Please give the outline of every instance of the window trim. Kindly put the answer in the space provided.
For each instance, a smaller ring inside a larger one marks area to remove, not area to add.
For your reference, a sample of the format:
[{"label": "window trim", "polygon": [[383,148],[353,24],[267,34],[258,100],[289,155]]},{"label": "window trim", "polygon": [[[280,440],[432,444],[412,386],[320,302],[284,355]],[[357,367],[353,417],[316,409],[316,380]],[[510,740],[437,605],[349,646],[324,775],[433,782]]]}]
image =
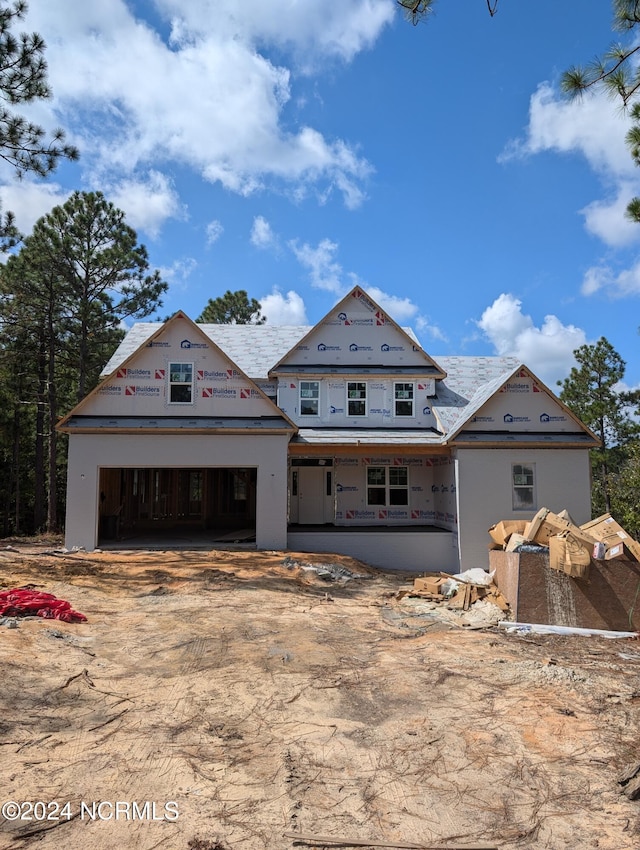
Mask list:
[{"label": "window trim", "polygon": [[[522,462],[512,463],[510,472],[511,478],[512,511],[517,512],[525,512],[530,514],[537,510],[537,485],[536,466],[535,462]],[[524,504],[521,500],[516,498],[517,494],[526,490],[531,490],[531,504]],[[530,473],[531,483],[516,483],[516,475],[525,476]],[[520,470],[517,474],[516,469]]]},{"label": "window trim", "polygon": [[[410,484],[409,479],[409,466],[372,466],[366,467],[366,492],[367,506],[379,508],[386,507],[409,507]],[[384,470],[384,484],[369,483],[369,470]],[[398,471],[404,470],[405,484],[391,483],[391,470]],[[384,503],[371,502],[369,498],[371,488],[377,491],[384,491]],[[403,491],[406,495],[406,502],[392,502],[390,498],[390,492]]]},{"label": "window trim", "polygon": [[[394,417],[405,419],[411,418],[415,418],[416,402],[416,387],[415,382],[407,381],[393,381],[394,407]],[[411,398],[409,399],[398,398],[397,393],[397,388],[398,386],[411,387]],[[411,414],[399,413],[397,408],[398,402],[410,402],[411,406]]]},{"label": "window trim", "polygon": [[[195,402],[195,365],[193,361],[178,361],[176,360],[167,362],[167,374],[168,388],[167,403],[170,405],[193,405]],[[190,367],[191,373],[191,381],[172,381],[172,367],[176,366],[182,367],[186,366]],[[190,390],[190,401],[176,401],[172,400],[172,387],[180,387],[189,386]]]},{"label": "window trim", "polygon": [[[367,396],[368,390],[367,383],[362,381],[347,381],[346,384],[347,417],[367,417]],[[363,403],[363,413],[356,413],[351,411],[350,406],[353,401],[356,404]],[[349,397],[351,391],[358,393],[363,391],[359,387],[364,387],[364,396],[357,396],[353,398]],[[351,384],[356,389],[350,390]]]},{"label": "window trim", "polygon": [[[307,416],[316,418],[320,416],[320,381],[316,380],[301,380],[299,383],[299,392],[298,396],[299,400],[299,404],[300,416]],[[308,385],[315,384],[317,389],[317,396],[303,397],[302,392],[303,388],[303,384]],[[317,408],[315,413],[303,412],[302,407],[303,402],[315,401]]]}]

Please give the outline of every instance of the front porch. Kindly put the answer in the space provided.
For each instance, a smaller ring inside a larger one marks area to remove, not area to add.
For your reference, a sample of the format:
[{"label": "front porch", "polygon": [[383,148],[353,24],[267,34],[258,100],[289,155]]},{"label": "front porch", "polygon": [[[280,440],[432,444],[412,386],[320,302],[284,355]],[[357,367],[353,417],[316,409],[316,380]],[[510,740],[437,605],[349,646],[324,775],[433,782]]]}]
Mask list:
[{"label": "front porch", "polygon": [[287,548],[292,551],[314,553],[337,553],[354,557],[372,566],[391,571],[406,571],[420,573],[428,571],[455,573],[459,571],[458,538],[455,532],[432,525],[384,526],[289,525],[287,532]]}]

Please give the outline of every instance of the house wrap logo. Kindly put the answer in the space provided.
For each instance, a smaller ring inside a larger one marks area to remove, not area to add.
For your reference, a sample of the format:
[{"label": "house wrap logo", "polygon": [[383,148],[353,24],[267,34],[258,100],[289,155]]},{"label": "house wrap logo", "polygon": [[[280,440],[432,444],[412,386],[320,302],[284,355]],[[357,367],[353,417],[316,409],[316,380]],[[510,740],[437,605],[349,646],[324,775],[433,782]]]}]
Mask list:
[{"label": "house wrap logo", "polygon": [[426,416],[431,414],[431,409],[429,406],[425,406],[423,409],[423,415],[425,415]]},{"label": "house wrap logo", "polygon": [[151,380],[151,369],[141,369],[119,368],[116,375],[117,378],[142,379]]},{"label": "house wrap logo", "polygon": [[500,390],[501,393],[527,393],[531,391],[531,387],[529,383],[519,382],[507,382]]},{"label": "house wrap logo", "polygon": [[127,385],[125,388],[125,396],[134,396],[138,397],[145,396],[151,396],[160,397],[160,387],[149,385]]},{"label": "house wrap logo", "polygon": [[397,345],[395,346],[391,346],[387,343],[381,344],[380,350],[383,352],[397,352],[395,351],[401,352],[405,351],[405,347]]},{"label": "house wrap logo", "polygon": [[375,519],[375,512],[372,510],[359,510],[356,509],[352,510],[345,510],[345,519],[349,520],[370,519]]},{"label": "house wrap logo", "polygon": [[225,381],[229,377],[227,373],[219,370],[196,370],[196,376],[198,381]]},{"label": "house wrap logo", "polygon": [[560,422],[565,422],[567,418],[563,415],[550,415],[546,413],[542,413],[539,418],[541,423]]},{"label": "house wrap logo", "polygon": [[323,343],[319,343],[317,347],[318,352],[337,351],[341,351],[341,347],[334,345],[327,345]]},{"label": "house wrap logo", "polygon": [[353,352],[364,351],[372,351],[372,346],[367,346],[359,345],[355,343],[351,343],[349,347],[349,351]]},{"label": "house wrap logo", "polygon": [[504,423],[510,424],[514,423],[529,422],[532,420],[527,416],[514,416],[510,413],[506,413],[503,418]]},{"label": "house wrap logo", "polygon": [[196,343],[186,339],[180,342],[180,349],[205,349],[209,347],[206,343]]},{"label": "house wrap logo", "polygon": [[426,511],[421,509],[411,509],[411,520],[435,520],[435,510]]}]

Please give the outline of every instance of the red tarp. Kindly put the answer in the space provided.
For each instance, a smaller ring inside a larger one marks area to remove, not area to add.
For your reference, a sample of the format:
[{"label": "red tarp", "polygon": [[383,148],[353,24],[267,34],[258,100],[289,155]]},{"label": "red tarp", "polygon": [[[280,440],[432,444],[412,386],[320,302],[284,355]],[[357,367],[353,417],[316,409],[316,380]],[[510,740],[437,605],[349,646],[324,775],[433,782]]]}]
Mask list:
[{"label": "red tarp", "polygon": [[72,609],[69,602],[56,598],[53,594],[24,589],[14,589],[0,592],[0,616],[17,617],[32,616],[36,615],[48,619],[55,619],[71,623],[86,622],[87,618],[82,614]]}]

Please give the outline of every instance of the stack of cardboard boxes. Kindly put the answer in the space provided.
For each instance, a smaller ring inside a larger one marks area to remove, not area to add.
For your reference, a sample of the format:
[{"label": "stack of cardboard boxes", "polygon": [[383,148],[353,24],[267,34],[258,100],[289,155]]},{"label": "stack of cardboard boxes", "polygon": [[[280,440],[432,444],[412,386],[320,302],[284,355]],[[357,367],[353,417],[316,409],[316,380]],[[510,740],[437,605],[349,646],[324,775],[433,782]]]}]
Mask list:
[{"label": "stack of cardboard boxes", "polygon": [[491,527],[489,533],[493,542],[490,548],[517,551],[526,544],[549,547],[549,563],[552,568],[579,579],[587,579],[591,559],[600,560],[623,559],[630,561],[640,561],[640,544],[630,537],[608,513],[581,526],[575,525],[566,511],[556,514],[546,508],[541,508],[530,521],[520,520],[504,520]]}]

